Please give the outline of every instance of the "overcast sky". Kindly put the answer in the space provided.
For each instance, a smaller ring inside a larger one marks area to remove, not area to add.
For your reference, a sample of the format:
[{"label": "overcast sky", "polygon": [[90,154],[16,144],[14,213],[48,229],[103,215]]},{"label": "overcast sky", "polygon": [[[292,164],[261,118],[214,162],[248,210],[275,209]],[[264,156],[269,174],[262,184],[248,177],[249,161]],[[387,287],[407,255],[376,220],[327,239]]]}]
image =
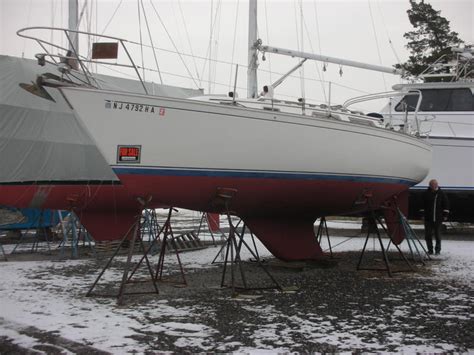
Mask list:
[{"label": "overcast sky", "polygon": [[[406,12],[409,7],[409,0],[350,0],[341,1],[306,0],[258,0],[258,17],[259,35],[265,44],[297,50],[303,47],[305,51],[387,66],[397,63],[397,56],[403,62],[407,57],[403,33],[411,29]],[[181,52],[205,58],[209,57],[209,45],[211,21],[211,6],[213,10],[213,27],[212,57],[217,60],[247,65],[247,51],[248,1],[238,0],[142,0],[146,15],[140,14],[142,39],[143,43],[150,43],[146,25],[147,19],[155,47],[175,50],[155,12],[156,8],[177,49]],[[67,0],[0,0],[0,54],[30,57],[42,50],[34,43],[16,36],[15,32],[20,28],[28,26],[67,26]],[[341,102],[350,97],[366,92],[384,91],[400,81],[400,77],[346,67],[342,68],[343,76],[339,74],[340,69],[337,65],[329,64],[326,72],[322,73],[322,63],[308,62],[305,66],[305,91],[308,98],[325,102],[327,98],[327,83],[321,84],[321,80],[334,82],[332,93],[332,103]],[[123,0],[119,6],[120,0],[89,0],[80,28],[102,33],[108,24],[104,33],[136,41],[140,39],[138,0]],[[158,62],[165,84],[202,88],[208,93],[209,62],[184,56],[188,70],[177,55],[157,50]],[[470,0],[428,1],[451,22],[451,28],[459,33],[461,38],[468,43],[474,43],[474,1]],[[267,61],[260,61],[259,86],[273,82],[298,62],[295,58],[283,57],[267,54]],[[226,93],[233,84],[234,65],[218,63],[211,65],[211,80],[218,84],[211,85],[211,93]],[[299,78],[291,78],[275,92],[283,98],[301,96],[301,83]],[[240,98],[246,95],[246,69],[242,66],[239,70],[238,83]],[[156,69],[153,53],[144,49],[145,66]],[[130,46],[137,64],[141,64],[141,54],[139,46]],[[158,73],[146,73],[147,80],[159,82]],[[87,50],[88,45],[85,38],[81,40],[81,52]],[[66,40],[55,34],[52,39],[64,44]],[[43,38],[51,38],[51,31],[42,33]],[[301,41],[301,18],[303,22],[303,45]],[[194,80],[173,75],[189,77],[188,69]],[[125,59],[121,52],[119,61],[124,63]],[[113,74],[105,69],[99,69],[104,73]],[[80,0],[80,9],[85,1]]]}]

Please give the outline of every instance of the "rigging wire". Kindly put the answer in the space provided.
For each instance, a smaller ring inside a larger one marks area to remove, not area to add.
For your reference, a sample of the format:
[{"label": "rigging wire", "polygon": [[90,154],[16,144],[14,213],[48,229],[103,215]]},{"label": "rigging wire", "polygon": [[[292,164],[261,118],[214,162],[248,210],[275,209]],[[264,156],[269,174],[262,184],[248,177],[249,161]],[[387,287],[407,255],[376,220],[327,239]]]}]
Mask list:
[{"label": "rigging wire", "polygon": [[[94,4],[94,0],[90,0],[90,11],[88,7],[86,9],[86,22],[87,20],[86,26],[87,30],[89,33],[93,33],[92,28],[92,21]],[[89,56],[91,52],[92,44],[93,40],[91,35],[87,35],[87,42],[88,54]],[[87,65],[88,70],[92,70],[92,67],[93,63],[89,63],[89,65]]]},{"label": "rigging wire", "polygon": [[[98,0],[96,0],[95,3],[96,4],[95,9],[95,33],[98,33]],[[97,63],[95,66],[95,72],[97,72]],[[94,40],[95,42],[96,38],[94,35]]]},{"label": "rigging wire", "polygon": [[297,50],[300,51],[299,35],[298,24],[297,7],[297,0],[294,0],[294,14],[295,22],[296,36]]},{"label": "rigging wire", "polygon": [[154,45],[153,40],[149,26],[145,9],[144,10],[143,0],[140,0],[140,3],[143,11],[145,22],[147,29],[154,57],[155,63],[161,84],[163,84],[162,76],[161,73],[157,58],[156,51]]},{"label": "rigging wire", "polygon": [[[51,16],[50,26],[53,28],[54,28],[55,18],[55,10],[54,3],[55,5],[55,0],[51,0],[50,6]],[[54,40],[54,31],[51,31],[50,36],[50,43],[54,43],[53,38]],[[53,47],[51,45],[50,49],[51,53],[53,51]]]},{"label": "rigging wire", "polygon": [[234,25],[233,43],[232,48],[231,63],[231,67],[229,79],[228,89],[230,92],[232,83],[233,72],[234,64],[233,66],[235,50],[236,37],[237,29],[237,25],[239,13],[239,6],[240,0],[237,0],[236,7],[236,13]]},{"label": "rigging wire", "polygon": [[178,21],[179,20],[176,9],[175,8],[176,3],[176,1],[169,2],[169,8],[170,8],[172,12],[172,16],[169,17],[170,21],[174,21],[174,24],[175,34],[173,34],[173,37],[178,48],[184,49],[186,47],[182,44],[184,43],[182,36],[183,38],[181,31],[182,31],[182,27]]},{"label": "rigging wire", "polygon": [[199,71],[197,65],[194,55],[193,48],[190,39],[187,23],[185,20],[184,13],[182,9],[181,2],[181,0],[178,0],[178,5],[183,23],[189,48],[192,56],[193,62],[195,69],[197,78],[199,82],[200,86],[202,86],[201,81],[201,79],[199,75]]},{"label": "rigging wire", "polygon": [[[84,27],[86,31],[86,32],[90,33],[91,31],[90,24],[89,9],[87,5],[86,7],[86,2],[84,3],[85,9],[85,23]],[[88,56],[89,56],[91,51],[90,48],[91,48],[90,41],[90,35],[87,35],[87,40]],[[89,71],[92,64],[92,63],[87,63],[85,66]],[[76,30],[79,30],[79,25],[77,25]],[[74,37],[78,36],[78,34],[75,34]],[[76,51],[78,50],[76,47]],[[91,0],[92,3],[93,0]]]},{"label": "rigging wire", "polygon": [[[60,1],[60,23],[64,28],[64,24],[63,7],[63,1]],[[60,38],[61,43],[61,47],[64,47],[64,36],[61,35]],[[30,13],[30,10],[28,10],[28,17]]]},{"label": "rigging wire", "polygon": [[[324,76],[322,76],[319,67],[315,61],[316,66],[316,70],[319,78],[320,78],[319,82],[321,83],[322,93],[323,91],[324,100],[327,101],[326,91],[324,83],[325,83]],[[309,43],[312,54],[313,53],[315,52],[314,49],[310,34],[304,15],[303,14],[301,19],[304,26]]]},{"label": "rigging wire", "polygon": [[398,64],[401,65],[402,63],[394,46],[389,33],[383,13],[381,9],[379,0],[376,1],[378,11],[381,17],[382,23],[390,46]]},{"label": "rigging wire", "polygon": [[180,58],[186,70],[196,86],[197,87],[199,88],[199,86],[189,69],[185,62],[183,57],[176,47],[175,43],[172,38],[166,27],[153,3],[153,0],[150,0],[150,4],[151,4],[154,11],[165,31],[176,52]]},{"label": "rigging wire", "polygon": [[[366,91],[354,88],[340,84],[336,83],[331,83],[334,85],[349,89],[358,92],[367,94],[371,93]],[[158,51],[162,51],[167,53],[178,54],[176,51],[160,47],[152,47]],[[232,66],[232,65],[237,64],[235,63],[223,60],[213,60],[216,62]],[[207,62],[210,59],[207,57],[193,55],[197,59],[202,60]],[[327,83],[327,81],[320,80],[311,78],[306,78],[306,80],[316,82]],[[133,41],[127,41],[127,43],[136,45],[140,45],[139,42]],[[248,68],[248,64],[242,64],[236,63],[243,68]],[[281,76],[285,75],[287,73],[276,72],[272,73]],[[191,54],[187,53],[179,53],[183,56],[191,57]],[[269,73],[270,70],[260,69],[258,70],[262,72]],[[191,76],[180,76],[188,79],[194,78]],[[145,44],[142,46],[149,48],[153,48],[149,45]],[[290,75],[289,78],[299,78],[294,75]],[[130,77],[134,77],[133,75],[129,75]],[[208,82],[204,78],[203,81]]]},{"label": "rigging wire", "polygon": [[[203,65],[201,73],[201,78],[203,78],[204,77],[204,73],[207,63],[208,60],[212,60],[211,57],[211,50],[212,44],[210,40],[208,47],[206,51],[206,57],[204,62]],[[212,36],[214,25],[214,24],[216,21],[214,18],[214,22],[212,22],[212,12],[211,15],[211,23],[213,23],[211,27],[210,32]],[[222,2],[219,1],[218,5],[218,9],[220,7],[220,3]],[[216,17],[218,11],[216,9]],[[216,62],[218,62],[217,59]],[[212,1],[211,4],[212,6]]]},{"label": "rigging wire", "polygon": [[[339,86],[353,91],[365,94],[369,94],[369,92],[353,88],[346,86],[333,83],[333,85]],[[179,74],[168,72],[162,72],[165,74],[171,76],[188,79],[190,78],[186,76]],[[300,98],[298,96],[282,94],[280,92],[278,96],[296,99]],[[228,85],[222,82],[214,81],[213,80],[213,84],[220,86],[225,87]],[[326,101],[313,99],[311,101],[324,103],[328,103]],[[238,89],[246,90],[246,87],[241,87],[237,86],[237,90]],[[294,79],[298,79],[298,77],[296,76],[289,76]],[[206,82],[206,79],[202,81]],[[152,69],[148,69],[146,70],[150,70]]]},{"label": "rigging wire", "polygon": [[123,1],[124,0],[120,0],[120,1],[116,7],[111,17],[110,17],[103,30],[101,33],[101,35],[103,35],[114,18],[121,5]]},{"label": "rigging wire", "polygon": [[145,72],[144,67],[145,69],[144,60],[143,49],[142,32],[141,27],[142,29],[141,20],[141,15],[140,0],[137,0],[138,17],[139,25],[139,37],[140,43],[141,59],[142,65],[143,81],[145,81]]},{"label": "rigging wire", "polygon": [[93,14],[94,0],[91,0],[90,3],[90,10],[88,7],[86,10],[86,15],[88,32],[92,32],[92,18]]},{"label": "rigging wire", "polygon": [[214,63],[212,73],[213,78],[215,78],[217,73],[217,61],[214,60],[215,59],[217,60],[219,51],[220,35],[221,18],[222,18],[221,0],[219,0],[217,12],[216,17],[214,40],[215,48],[214,54],[214,58],[210,58],[213,59],[211,63]]},{"label": "rigging wire", "polygon": [[[383,64],[379,45],[378,40],[373,14],[370,0],[367,0],[370,14],[373,32],[376,45],[379,62],[379,64]],[[384,73],[381,73],[384,85],[385,92],[386,90],[387,92],[387,85],[385,75]]]},{"label": "rigging wire", "polygon": [[[296,37],[297,47],[298,51],[302,50],[301,46],[303,46],[303,42],[300,47],[300,43],[299,32],[298,19],[298,8],[297,10],[298,4],[298,0],[294,0],[294,15],[295,19]],[[299,73],[300,81],[301,97],[304,97],[304,78],[303,76],[304,72],[303,72],[300,67]],[[300,12],[300,27],[302,27],[302,12]],[[303,41],[303,37],[301,37],[301,41]],[[299,4],[301,4],[301,0],[299,2]]]},{"label": "rigging wire", "polygon": [[[31,12],[31,10],[32,0],[29,0],[28,6],[27,21],[27,26],[25,27],[29,27]],[[24,54],[26,47],[26,38],[23,38],[22,41],[23,45],[22,54],[22,58],[24,58]],[[62,36],[61,38],[63,38]],[[61,3],[62,5],[62,2]]]},{"label": "rigging wire", "polygon": [[[322,55],[321,39],[319,23],[318,14],[319,13],[317,9],[316,0],[313,0],[313,5],[315,18],[316,30],[318,45],[319,53],[317,54]],[[315,61],[316,71],[317,69],[318,76],[322,81],[323,82],[325,81],[325,77],[324,70],[321,72],[317,61]],[[324,85],[322,85],[322,90],[324,98],[327,101],[326,89]],[[311,38],[308,33],[308,36],[311,48],[312,48],[312,45]],[[322,66],[325,67],[325,63],[323,63]]]},{"label": "rigging wire", "polygon": [[[299,4],[300,6],[300,21],[301,41],[301,51],[304,51],[304,41],[303,24],[304,20],[303,13],[303,4],[302,0],[300,0]],[[299,68],[300,74],[301,96],[304,100],[305,96],[305,90],[304,65],[301,65],[300,70]]]},{"label": "rigging wire", "polygon": [[[88,10],[87,3],[88,5],[88,0],[84,0],[83,6],[76,24],[76,28],[72,30],[79,30],[82,19],[85,11]],[[88,53],[88,57],[90,57],[91,50],[91,46],[89,44]],[[86,19],[87,21],[87,16],[88,12],[86,12]],[[78,0],[77,6],[79,6],[79,2]],[[79,36],[79,34],[75,34],[75,36]],[[90,37],[90,35],[88,38],[89,41]]]},{"label": "rigging wire", "polygon": [[[85,0],[81,11],[77,22],[76,29],[77,30],[78,30],[84,14],[85,10],[87,10],[87,6],[88,0]],[[86,13],[86,17],[87,19],[87,15]]]},{"label": "rigging wire", "polygon": [[212,51],[212,47],[213,27],[213,12],[214,2],[215,1],[211,0],[211,4],[210,21],[210,26],[209,45],[209,59],[208,80],[208,94],[211,94],[211,67]]},{"label": "rigging wire", "polygon": [[[267,43],[270,43],[269,33],[268,24],[269,20],[268,22],[267,4],[267,0],[264,0],[264,5],[265,21],[266,35]],[[271,58],[268,58],[268,61],[270,82],[273,83],[272,77]],[[235,42],[235,37],[234,40]]]}]

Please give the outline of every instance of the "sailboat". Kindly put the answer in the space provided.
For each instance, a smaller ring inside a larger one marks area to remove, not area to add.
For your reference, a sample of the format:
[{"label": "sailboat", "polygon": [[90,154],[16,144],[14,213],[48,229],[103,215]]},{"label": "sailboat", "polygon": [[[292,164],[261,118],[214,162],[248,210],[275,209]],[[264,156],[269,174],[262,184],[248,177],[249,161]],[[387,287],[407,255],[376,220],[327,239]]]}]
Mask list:
[{"label": "sailboat", "polygon": [[[74,46],[58,65],[63,74],[60,79],[44,74],[36,84],[39,88],[30,94],[53,105],[52,101],[38,95],[44,91],[74,119],[71,123],[97,152],[104,163],[98,165],[103,172],[89,182],[72,178],[44,181],[25,179],[21,174],[32,171],[25,162],[15,162],[16,173],[8,182],[2,181],[0,188],[0,203],[20,207],[35,204],[45,208],[72,209],[95,239],[116,239],[125,235],[145,202],[148,208],[171,206],[206,212],[229,212],[242,218],[252,231],[275,256],[284,260],[302,260],[319,258],[324,254],[314,236],[313,223],[319,216],[355,214],[378,207],[397,196],[401,199],[410,187],[423,180],[430,168],[432,150],[430,144],[418,136],[416,121],[394,130],[378,118],[331,106],[307,104],[304,100],[296,101],[279,100],[269,95],[257,97],[257,56],[263,52],[289,55],[312,60],[314,55],[264,46],[258,38],[256,29],[257,1],[251,0],[249,4],[249,35],[248,98],[238,99],[234,92],[229,95],[166,96],[154,93],[142,78],[130,55],[130,68],[135,69],[142,93],[107,87],[87,70],[86,63],[94,60],[80,56]],[[110,50],[116,54],[119,46],[127,53],[126,40],[111,36],[101,36],[107,48],[96,46],[102,54]],[[325,61],[377,70],[393,70],[325,56]],[[44,40],[32,36],[31,32],[41,28],[31,28],[18,31],[21,36],[34,39],[46,49]],[[88,33],[58,28],[70,39]],[[25,149],[31,151],[42,136],[31,131],[33,138]],[[37,57],[40,64],[58,56],[47,52]],[[9,139],[5,136],[0,145],[9,148]],[[6,160],[11,164],[11,158],[1,155],[0,163]],[[1,116],[0,127],[5,126],[6,116]],[[64,66],[70,61],[74,61],[75,65]]]}]

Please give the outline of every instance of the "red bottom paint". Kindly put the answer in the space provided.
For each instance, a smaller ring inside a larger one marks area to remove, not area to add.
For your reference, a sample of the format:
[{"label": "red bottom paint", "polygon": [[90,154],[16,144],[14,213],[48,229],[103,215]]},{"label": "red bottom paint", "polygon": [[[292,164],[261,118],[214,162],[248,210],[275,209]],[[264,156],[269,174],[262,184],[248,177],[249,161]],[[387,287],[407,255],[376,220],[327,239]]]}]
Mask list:
[{"label": "red bottom paint", "polygon": [[214,232],[218,232],[220,229],[220,215],[217,213],[207,213],[207,218],[210,231]]},{"label": "red bottom paint", "polygon": [[253,232],[276,257],[286,260],[296,260],[313,259],[323,255],[314,235],[313,224],[316,217],[347,214],[363,211],[367,206],[356,203],[369,191],[373,197],[372,204],[378,206],[391,197],[407,190],[410,186],[403,184],[351,181],[277,179],[213,177],[199,176],[169,176],[128,174],[119,176],[123,185],[116,186],[106,185],[0,185],[0,204],[15,207],[45,208],[74,210],[83,224],[96,240],[113,240],[123,237],[135,220],[141,209],[138,198],[145,200],[152,198],[147,208],[155,208],[169,206],[216,213],[223,212],[223,207],[215,203],[216,193],[219,188],[230,188],[238,191],[228,207],[238,215],[243,218]]},{"label": "red bottom paint", "polygon": [[288,261],[295,260],[307,260],[316,259],[322,257],[323,253],[315,237],[313,224],[315,219],[302,219],[295,217],[289,219],[261,218],[245,217],[244,220],[251,230],[273,255],[277,256],[279,259]]},{"label": "red bottom paint", "polygon": [[405,216],[409,215],[408,214],[408,198],[409,194],[407,190],[400,193],[397,197],[386,202],[384,210],[384,216],[388,231],[391,237],[394,244],[399,245],[404,239],[406,237],[404,228],[401,224],[400,216],[398,210]]}]

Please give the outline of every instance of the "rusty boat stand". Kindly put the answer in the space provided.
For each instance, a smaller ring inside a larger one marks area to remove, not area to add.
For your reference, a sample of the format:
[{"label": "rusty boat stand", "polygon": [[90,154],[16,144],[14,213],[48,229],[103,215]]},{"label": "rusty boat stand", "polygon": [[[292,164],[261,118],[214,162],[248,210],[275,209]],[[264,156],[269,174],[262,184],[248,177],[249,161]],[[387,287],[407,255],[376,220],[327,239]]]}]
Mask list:
[{"label": "rusty boat stand", "polygon": [[[357,270],[386,271],[391,278],[393,273],[415,271],[415,270],[398,245],[393,242],[391,235],[384,225],[380,217],[376,213],[371,202],[372,196],[369,192],[364,195],[364,202],[367,206],[368,220],[368,225],[366,238],[364,244],[357,266]],[[368,242],[372,234],[375,234],[376,239],[378,240],[383,257],[385,268],[375,268],[363,267],[361,266],[366,250]],[[392,270],[388,257],[388,248],[392,243],[396,248],[401,257],[409,267],[409,271],[405,269],[401,270]],[[378,227],[380,225],[389,238],[389,243],[386,249],[383,243],[380,231]]]},{"label": "rusty boat stand", "polygon": [[[253,234],[251,234],[255,252],[247,243],[244,238],[246,227],[245,223],[242,228],[239,234],[238,227],[241,221],[235,225],[231,218],[234,213],[230,210],[230,205],[238,190],[227,188],[219,188],[216,195],[214,203],[223,207],[226,215],[229,226],[229,233],[226,241],[216,256],[214,262],[219,254],[225,249],[225,255],[223,263],[223,267],[220,287],[223,288],[227,287],[232,289],[232,294],[237,296],[237,291],[250,291],[274,289],[281,291],[284,290],[262,262],[258,254]],[[250,253],[259,267],[261,268],[271,281],[272,286],[252,287],[250,286],[246,277],[241,256],[242,247],[245,247]],[[242,283],[240,286],[237,282],[237,270],[238,269]],[[230,273],[230,284],[225,283],[228,270]]]},{"label": "rusty boat stand", "polygon": [[330,252],[330,257],[333,258],[333,253],[329,233],[325,216],[320,217],[320,223],[319,223],[316,235],[316,238],[319,244],[320,245],[321,245],[322,239],[324,234],[325,234],[327,239],[329,252]]},{"label": "rusty boat stand", "polygon": [[[173,245],[174,241],[171,220],[173,209],[171,206],[168,211],[167,219],[147,247],[145,247],[140,231],[142,216],[141,212],[137,215],[135,223],[130,227],[128,231],[123,237],[112,255],[88,291],[86,297],[96,296],[99,297],[110,297],[117,298],[117,304],[122,305],[124,301],[124,297],[128,295],[155,294],[159,294],[158,283],[168,281],[163,276],[163,271],[168,244]],[[98,294],[92,293],[103,276],[107,269],[109,269],[113,261],[118,254],[121,248],[128,244],[128,252],[126,261],[123,267],[123,272],[119,288],[118,293],[114,294]],[[163,235],[158,262],[155,269],[153,268],[150,260],[151,252],[156,245],[160,240],[160,235]],[[127,286],[133,283],[151,283],[153,290],[127,291]],[[147,271],[149,278],[137,280],[132,279],[142,264],[145,262]],[[180,260],[178,248],[174,244],[174,248],[178,262],[182,280],[181,284],[185,286],[187,285],[185,278],[184,269]],[[142,256],[138,262],[132,269],[132,258],[135,252],[142,252]],[[136,247],[139,243],[139,248]]]}]

